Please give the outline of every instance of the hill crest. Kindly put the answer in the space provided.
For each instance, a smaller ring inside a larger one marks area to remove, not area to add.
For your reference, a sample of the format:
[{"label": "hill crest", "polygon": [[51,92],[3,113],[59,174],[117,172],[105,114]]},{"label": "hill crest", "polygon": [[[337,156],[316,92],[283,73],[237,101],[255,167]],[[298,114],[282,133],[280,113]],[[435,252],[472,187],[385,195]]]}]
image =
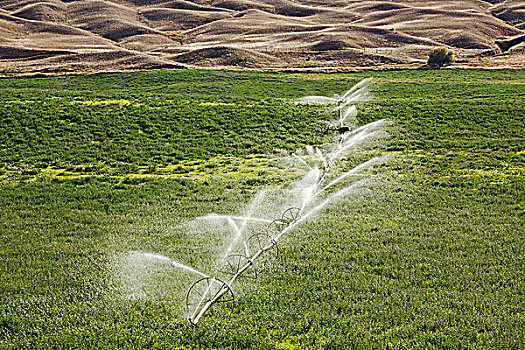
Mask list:
[{"label": "hill crest", "polygon": [[0,3],[0,72],[59,72],[140,69],[171,67],[245,67],[263,69],[367,68],[381,66],[409,67],[423,64],[430,49],[443,45],[455,51],[459,65],[524,68],[525,5],[511,0],[497,1],[468,0],[459,2],[402,0],[398,1],[306,0],[104,0],[5,0]]}]

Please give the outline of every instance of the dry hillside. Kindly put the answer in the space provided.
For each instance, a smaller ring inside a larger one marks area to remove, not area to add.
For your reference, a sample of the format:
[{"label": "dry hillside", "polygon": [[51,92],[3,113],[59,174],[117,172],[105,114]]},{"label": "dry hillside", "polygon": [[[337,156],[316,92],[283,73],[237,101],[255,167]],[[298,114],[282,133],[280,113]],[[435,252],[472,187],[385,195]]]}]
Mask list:
[{"label": "dry hillside", "polygon": [[58,72],[161,68],[186,66],[191,67],[310,68],[348,68],[398,66],[418,66],[425,62],[426,55],[431,48],[446,45],[455,51],[459,66],[525,67],[525,2],[509,0],[420,1],[416,0],[372,1],[332,0],[47,0],[1,0],[0,5],[0,72]]}]

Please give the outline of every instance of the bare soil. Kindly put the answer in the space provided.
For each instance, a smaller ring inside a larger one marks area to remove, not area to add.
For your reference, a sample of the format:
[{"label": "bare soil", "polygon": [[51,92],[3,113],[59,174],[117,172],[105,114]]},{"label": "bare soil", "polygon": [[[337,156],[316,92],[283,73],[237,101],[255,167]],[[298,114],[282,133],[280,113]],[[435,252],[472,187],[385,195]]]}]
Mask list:
[{"label": "bare soil", "polygon": [[15,74],[90,72],[139,69],[182,68],[325,69],[343,70],[369,68],[403,68],[424,66],[429,50],[438,46],[447,46],[455,52],[458,67],[525,68],[525,2],[506,0],[425,1],[279,0],[90,0],[75,1],[47,0],[5,0],[0,2],[0,73]]}]

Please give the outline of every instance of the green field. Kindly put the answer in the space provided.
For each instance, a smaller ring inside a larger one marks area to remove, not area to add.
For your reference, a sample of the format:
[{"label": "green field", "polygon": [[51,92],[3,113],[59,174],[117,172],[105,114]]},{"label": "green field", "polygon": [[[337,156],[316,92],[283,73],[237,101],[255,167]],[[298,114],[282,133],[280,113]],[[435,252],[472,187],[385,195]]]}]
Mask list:
[{"label": "green field", "polygon": [[[395,348],[448,348],[452,349],[525,348],[525,71],[431,70],[322,74],[280,74],[213,71],[166,71],[0,80],[0,348],[208,348],[212,349]],[[266,267],[257,281],[244,284],[230,316],[208,313],[196,327],[191,327],[181,311],[187,281],[182,276],[154,275],[144,298],[128,298],[120,287],[116,267],[119,254],[137,250],[159,253],[194,267],[207,264],[215,242],[186,232],[185,224],[207,213],[237,214],[263,188],[284,188],[301,174],[281,162],[277,150],[294,151],[307,145],[320,145],[332,139],[323,132],[335,115],[322,106],[294,104],[293,99],[307,95],[340,94],[365,77],[373,77],[372,100],[359,104],[359,125],[384,118],[393,120],[388,137],[376,146],[345,158],[341,167],[348,168],[378,154],[394,153],[396,160],[380,168],[381,180],[359,195],[330,206],[321,215],[301,226],[280,248],[280,255]]]}]

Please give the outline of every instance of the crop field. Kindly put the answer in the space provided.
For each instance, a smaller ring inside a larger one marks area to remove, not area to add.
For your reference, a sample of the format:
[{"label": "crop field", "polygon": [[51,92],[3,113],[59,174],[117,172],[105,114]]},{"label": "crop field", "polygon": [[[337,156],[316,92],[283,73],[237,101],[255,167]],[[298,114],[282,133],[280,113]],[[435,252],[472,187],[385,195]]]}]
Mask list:
[{"label": "crop field", "polygon": [[[215,71],[161,71],[0,80],[0,348],[36,348],[314,349],[377,348],[406,349],[454,349],[525,348],[525,70],[430,70],[334,74],[312,73],[262,73]],[[129,252],[153,252],[193,267],[210,265],[219,240],[203,235],[195,218],[212,213],[239,214],[261,189],[285,188],[303,174],[301,168],[284,162],[282,154],[331,142],[335,135],[324,132],[335,114],[322,105],[295,104],[294,99],[309,95],[331,96],[342,93],[369,76],[371,100],[358,103],[358,126],[385,118],[391,121],[385,137],[341,160],[341,172],[377,155],[392,154],[392,161],[376,169],[378,181],[354,195],[330,205],[320,214],[302,225],[279,246],[279,253],[261,271],[257,280],[240,283],[232,309],[226,314],[213,310],[192,327],[185,312],[184,295],[195,276],[136,262],[126,265]]]}]

